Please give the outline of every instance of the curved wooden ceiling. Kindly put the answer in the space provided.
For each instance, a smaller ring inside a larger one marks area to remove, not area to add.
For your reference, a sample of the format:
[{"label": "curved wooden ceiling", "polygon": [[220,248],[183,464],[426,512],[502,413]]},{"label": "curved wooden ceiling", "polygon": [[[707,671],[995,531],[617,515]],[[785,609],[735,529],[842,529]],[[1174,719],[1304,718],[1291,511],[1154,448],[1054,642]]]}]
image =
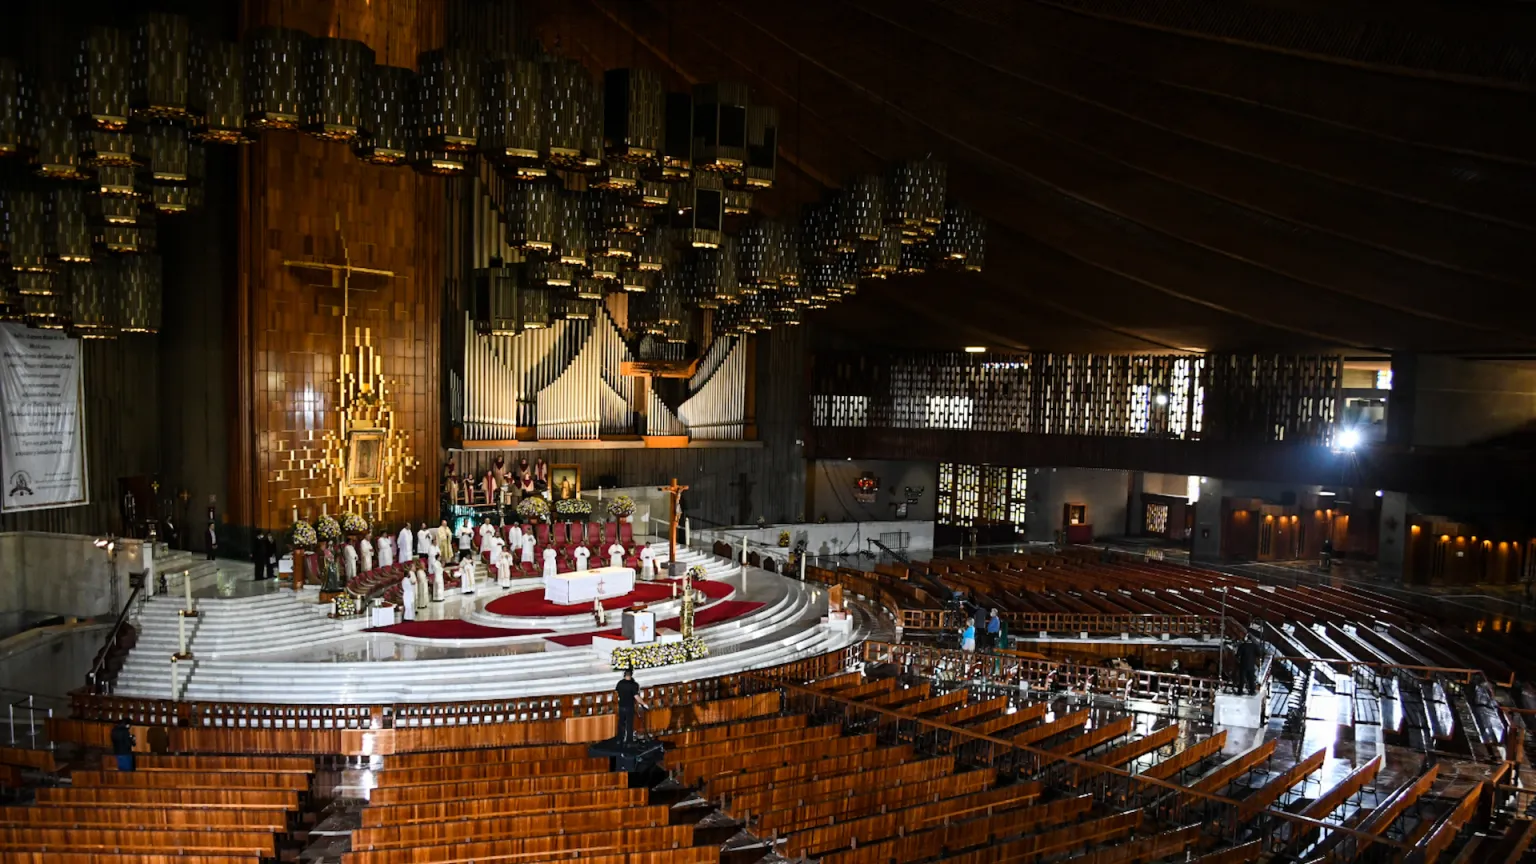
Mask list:
[{"label": "curved wooden ceiling", "polygon": [[551,0],[534,15],[544,40],[599,67],[643,65],[668,71],[674,86],[722,78],[746,80],[758,98],[781,109],[781,183],[762,206],[788,214],[843,178],[929,151],[948,161],[951,194],[989,218],[987,271],[980,276],[939,274],[873,285],[816,320],[822,344],[875,344],[954,349],[967,344],[1054,351],[1309,350],[1523,353],[1536,351],[1536,241],[1536,59],[1513,48],[1536,14],[1499,7],[1501,30],[1487,37],[1460,18],[1440,34],[1421,13],[1406,27],[1331,16],[1302,2],[1234,5],[1195,0],[782,0],[770,3],[602,0]]}]

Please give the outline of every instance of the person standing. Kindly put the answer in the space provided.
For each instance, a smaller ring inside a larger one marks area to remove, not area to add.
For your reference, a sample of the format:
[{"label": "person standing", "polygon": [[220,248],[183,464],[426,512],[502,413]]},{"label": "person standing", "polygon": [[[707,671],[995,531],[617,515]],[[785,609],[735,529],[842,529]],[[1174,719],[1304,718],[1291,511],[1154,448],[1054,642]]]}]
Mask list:
[{"label": "person standing", "polygon": [[268,547],[269,541],[265,532],[258,532],[254,539],[252,546],[252,555],[255,572],[255,581],[261,581],[269,578],[268,561]]},{"label": "person standing", "polygon": [[218,539],[216,527],[216,523],[210,518],[207,530],[207,560],[212,561],[216,559],[218,544]]},{"label": "person standing", "polygon": [[423,522],[417,532],[416,539],[418,557],[430,559],[434,556],[434,552],[440,556],[440,552],[437,548],[435,530],[430,528]]},{"label": "person standing", "polygon": [[618,711],[617,720],[619,745],[627,746],[633,742],[635,737],[636,704],[643,708],[649,707],[639,698],[640,688],[633,676],[633,669],[629,668],[624,671],[623,677],[615,689],[618,701]]},{"label": "person standing", "polygon": [[110,734],[111,742],[117,765],[118,771],[135,771],[135,759],[133,750],[136,740],[128,723],[120,720],[112,729]]},{"label": "person standing", "polygon": [[360,558],[361,556],[361,570],[364,572],[371,571],[374,567],[374,551],[371,533],[365,533],[358,543]]},{"label": "person standing", "polygon": [[989,650],[995,649],[999,647],[999,639],[1001,632],[1002,623],[1000,618],[998,609],[992,608],[986,624],[986,631],[985,648]]},{"label": "person standing", "polygon": [[976,630],[974,622],[968,621],[961,632],[961,644],[962,650],[969,652],[974,652],[976,648]]},{"label": "person standing", "polygon": [[408,521],[398,534],[398,546],[397,551],[399,563],[407,563],[414,555],[414,534]]},{"label": "person standing", "polygon": [[393,540],[387,531],[378,538],[378,563],[381,568],[389,567],[393,565],[395,561],[394,557]]},{"label": "person standing", "polygon": [[417,582],[414,574],[407,572],[401,583],[401,603],[404,621],[414,621],[416,608],[416,592]]},{"label": "person standing", "polygon": [[441,557],[445,563],[453,559],[453,533],[447,520],[443,519],[435,532],[436,539]]},{"label": "person standing", "polygon": [[464,560],[471,557],[471,546],[475,535],[475,531],[469,520],[465,520],[455,533],[458,544],[458,560]]}]

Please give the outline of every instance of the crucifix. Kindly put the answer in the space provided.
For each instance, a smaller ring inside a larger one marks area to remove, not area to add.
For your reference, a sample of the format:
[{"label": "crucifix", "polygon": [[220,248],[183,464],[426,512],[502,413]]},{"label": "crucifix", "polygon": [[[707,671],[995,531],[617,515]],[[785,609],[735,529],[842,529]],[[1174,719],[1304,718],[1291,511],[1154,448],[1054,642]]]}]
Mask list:
[{"label": "crucifix", "polygon": [[667,487],[658,487],[658,491],[664,491],[669,493],[671,497],[670,536],[668,578],[675,578],[676,574],[673,572],[677,565],[676,549],[677,529],[681,511],[680,506],[681,493],[691,487],[678,485],[677,478],[673,478],[671,485]]}]

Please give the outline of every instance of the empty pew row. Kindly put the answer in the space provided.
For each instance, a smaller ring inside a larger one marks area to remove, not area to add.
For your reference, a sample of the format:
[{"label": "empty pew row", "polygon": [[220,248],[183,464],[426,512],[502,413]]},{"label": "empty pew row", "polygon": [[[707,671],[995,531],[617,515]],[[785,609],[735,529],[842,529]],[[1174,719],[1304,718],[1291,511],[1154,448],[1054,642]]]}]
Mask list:
[{"label": "empty pew row", "polygon": [[628,785],[628,775],[621,772],[605,773],[566,774],[491,780],[477,780],[429,785],[397,786],[375,788],[369,798],[372,805],[426,803],[464,798],[519,797],[621,789]]},{"label": "empty pew row", "polygon": [[956,766],[954,756],[944,756],[896,764],[886,767],[839,773],[813,779],[766,785],[724,797],[727,811],[740,819],[751,819],[753,815],[795,807],[805,803],[852,796],[863,790],[921,783],[954,774]]},{"label": "empty pew row", "polygon": [[649,798],[645,789],[631,789],[625,786],[590,791],[550,792],[524,795],[500,794],[483,797],[459,797],[426,802],[383,805],[373,801],[361,811],[361,824],[365,828],[488,818],[505,818],[523,814],[601,810],[641,807]]},{"label": "empty pew row", "polygon": [[590,833],[604,830],[665,827],[668,823],[671,809],[664,806],[633,806],[627,807],[575,810],[518,815],[501,814],[474,819],[459,819],[355,829],[351,835],[352,849],[367,850],[467,842],[483,842],[523,836],[528,837],[559,833]]},{"label": "empty pew row", "polygon": [[1185,770],[1218,753],[1224,748],[1228,733],[1224,730],[1185,748],[1170,758],[1161,761],[1143,771],[1141,776],[1162,780],[1169,780]]},{"label": "empty pew row", "polygon": [[604,758],[580,758],[576,759],[535,759],[479,764],[381,771],[376,774],[376,787],[380,788],[445,784],[486,780],[513,779],[572,774],[605,772],[609,761]]},{"label": "empty pew row", "polygon": [[[692,850],[694,830],[692,826],[679,825],[654,828],[617,829],[582,833],[558,833],[485,841],[462,841],[451,839],[440,844],[348,852],[342,856],[343,864],[445,864],[451,862],[506,859],[526,861],[617,853],[666,852]],[[719,849],[713,849],[717,858],[686,857],[682,860],[717,860]]]},{"label": "empty pew row", "polygon": [[810,762],[844,754],[857,754],[874,750],[877,745],[876,736],[872,733],[862,735],[825,738],[798,743],[793,749],[782,747],[746,751],[732,755],[720,755],[695,761],[681,760],[679,766],[681,774],[688,783],[695,783],[724,775],[736,775]]},{"label": "empty pew row", "polygon": [[1039,787],[1021,786],[998,788],[883,812],[873,815],[791,833],[784,847],[786,855],[819,858],[825,853],[855,845],[865,845],[903,833],[908,833],[942,823],[972,816],[1022,808],[1039,798]]},{"label": "empty pew row", "polygon": [[73,772],[71,778],[75,788],[103,787],[108,788],[195,789],[209,790],[228,789],[274,789],[307,792],[310,787],[310,775],[286,773],[169,771],[136,772],[82,770]]},{"label": "empty pew row", "polygon": [[[315,759],[306,757],[244,756],[233,755],[184,755],[136,754],[134,766],[136,772],[220,772],[233,773],[256,772],[271,774],[313,774],[316,769]],[[103,755],[100,760],[101,771],[117,771],[117,762],[113,755]]]},{"label": "empty pew row", "polygon": [[960,774],[912,783],[884,783],[877,785],[860,784],[863,792],[859,794],[844,794],[806,801],[802,799],[799,806],[776,810],[763,815],[756,825],[759,831],[781,833],[802,830],[821,824],[832,824],[872,813],[884,808],[902,808],[919,803],[983,792],[996,778],[986,771],[968,771]]},{"label": "empty pew row", "polygon": [[[1174,724],[1170,724],[1143,737],[1111,749],[1091,761],[1112,768],[1121,768],[1154,751],[1171,745],[1176,741],[1180,728]],[[1080,766],[1075,769],[1073,784],[1080,785],[1088,779],[1092,771]]]},{"label": "empty pew row", "polygon": [[285,832],[288,822],[287,815],[281,810],[242,810],[164,807],[141,808],[136,805],[125,805],[119,808],[101,806],[81,807],[56,805],[26,807],[16,806],[0,808],[0,825],[34,825],[48,827],[116,827],[131,823],[143,827],[191,830],[259,829],[275,832]]},{"label": "empty pew row", "polygon": [[[962,850],[988,846],[1003,838],[1017,835],[1021,832],[1039,832],[1023,839],[1043,837],[1064,830],[1055,828],[1081,819],[1092,804],[1086,798],[1059,800],[1050,804],[998,813],[974,813],[967,817],[963,815],[941,822],[913,826],[899,835],[894,834],[878,842],[837,851],[822,856],[822,864],[883,864],[890,861],[913,861]],[[967,856],[950,854],[945,860],[959,860]],[[990,848],[971,855],[985,854],[1000,846],[992,844]],[[980,858],[979,861],[999,861],[1015,859]],[[1073,828],[1086,828],[1090,823],[1079,822]],[[1057,838],[1053,837],[1047,844],[1055,846]]]},{"label": "empty pew row", "polygon": [[1275,803],[1293,787],[1318,770],[1325,760],[1327,749],[1323,747],[1303,760],[1295,764],[1267,782],[1260,788],[1239,802],[1239,818],[1245,821],[1252,818]]},{"label": "empty pew row", "polygon": [[149,853],[179,850],[183,852],[241,856],[255,858],[276,856],[275,838],[271,832],[255,830],[251,831],[224,828],[216,832],[167,829],[136,830],[125,828],[51,828],[28,825],[24,827],[0,826],[0,851],[77,852],[109,853],[114,852],[134,852]]}]

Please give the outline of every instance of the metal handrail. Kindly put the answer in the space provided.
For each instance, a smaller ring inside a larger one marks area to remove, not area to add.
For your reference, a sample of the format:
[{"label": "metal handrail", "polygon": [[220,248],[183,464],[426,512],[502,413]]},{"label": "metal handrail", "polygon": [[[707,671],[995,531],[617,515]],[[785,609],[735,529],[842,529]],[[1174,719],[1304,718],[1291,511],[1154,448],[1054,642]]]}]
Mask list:
[{"label": "metal handrail", "polygon": [[115,624],[106,639],[102,648],[87,675],[87,687],[92,694],[100,695],[103,691],[102,687],[104,683],[101,672],[117,643],[119,636],[126,621],[128,614],[143,588],[142,584],[133,588],[127,601],[117,617]]}]

